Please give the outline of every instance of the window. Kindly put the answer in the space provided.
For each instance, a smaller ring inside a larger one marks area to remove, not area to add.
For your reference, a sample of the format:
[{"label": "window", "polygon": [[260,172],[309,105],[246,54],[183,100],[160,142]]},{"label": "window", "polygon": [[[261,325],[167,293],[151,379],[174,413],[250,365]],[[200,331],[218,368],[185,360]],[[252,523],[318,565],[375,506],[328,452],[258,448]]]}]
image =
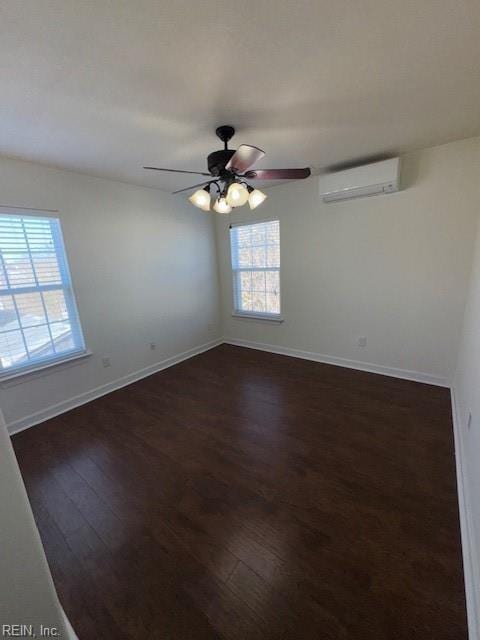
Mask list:
[{"label": "window", "polygon": [[0,215],[0,378],[25,369],[33,369],[86,351],[74,298],[59,220],[52,218],[10,215]]},{"label": "window", "polygon": [[264,317],[272,319],[280,319],[280,237],[279,220],[245,225],[236,225],[231,227],[230,231],[235,313],[250,316]]}]

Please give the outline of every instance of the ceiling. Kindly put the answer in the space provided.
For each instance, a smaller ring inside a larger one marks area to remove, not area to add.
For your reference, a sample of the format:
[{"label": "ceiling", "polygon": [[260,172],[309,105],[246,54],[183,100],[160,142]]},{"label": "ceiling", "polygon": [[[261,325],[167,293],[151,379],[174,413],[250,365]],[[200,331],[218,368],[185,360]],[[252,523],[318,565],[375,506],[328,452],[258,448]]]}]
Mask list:
[{"label": "ceiling", "polygon": [[233,124],[238,132],[232,143],[251,143],[268,152],[257,168],[310,166],[320,170],[346,162],[405,151],[480,134],[480,2],[476,0],[437,1],[433,0],[200,0],[3,0],[0,6],[0,154],[168,190],[190,185],[195,179],[143,171],[142,164],[204,171],[207,153],[222,146],[213,133],[219,124]]}]

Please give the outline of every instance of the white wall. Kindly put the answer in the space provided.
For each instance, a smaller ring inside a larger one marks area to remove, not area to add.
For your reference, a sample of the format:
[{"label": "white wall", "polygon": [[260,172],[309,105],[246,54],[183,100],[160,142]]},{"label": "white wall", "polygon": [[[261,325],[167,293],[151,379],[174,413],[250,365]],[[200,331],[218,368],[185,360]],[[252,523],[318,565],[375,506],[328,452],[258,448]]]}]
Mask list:
[{"label": "white wall", "polygon": [[[0,633],[3,637],[2,626],[16,624],[33,625],[38,638],[40,636],[40,625],[47,627],[56,627],[62,638],[74,637],[68,630],[62,609],[59,603],[33,516],[11,444],[0,411],[0,540],[1,544],[0,563]],[[23,632],[19,637],[27,637]]]},{"label": "white wall", "polygon": [[[464,549],[464,560],[467,589],[467,596],[470,605],[469,611],[470,639],[477,640],[480,636],[480,457],[480,180],[477,191],[477,210],[479,217],[475,254],[471,276],[469,293],[465,313],[465,318],[457,368],[453,388],[455,416],[457,459],[460,463],[459,486],[460,502],[462,509],[462,537]],[[470,429],[468,427],[468,417],[471,413]],[[480,162],[476,168],[480,169]]]},{"label": "white wall", "polygon": [[[138,187],[20,161],[0,158],[0,204],[59,210],[76,297],[87,346],[94,355],[69,365],[62,365],[13,381],[0,383],[0,404],[11,431],[49,415],[54,410],[67,410],[71,398],[85,399],[92,390],[166,359],[214,340],[220,336],[218,285],[213,216],[194,208],[181,196],[176,198],[158,190]],[[101,356],[111,357],[111,368],[102,368]],[[152,341],[158,345],[155,351],[149,349]]]},{"label": "white wall", "polygon": [[[270,189],[268,200],[252,213],[246,206],[228,216],[217,217],[217,242],[221,275],[224,334],[229,339],[271,345],[281,349],[288,348],[359,363],[373,363],[376,368],[407,375],[410,370],[424,379],[446,383],[453,377],[472,255],[478,202],[480,138],[473,138],[409,154],[402,159],[404,190],[396,194],[327,205],[319,201],[317,177]],[[280,218],[281,250],[281,289],[284,324],[232,318],[232,286],[228,229],[229,222],[245,222]],[[359,336],[366,336],[369,342],[364,349],[356,345]]]}]

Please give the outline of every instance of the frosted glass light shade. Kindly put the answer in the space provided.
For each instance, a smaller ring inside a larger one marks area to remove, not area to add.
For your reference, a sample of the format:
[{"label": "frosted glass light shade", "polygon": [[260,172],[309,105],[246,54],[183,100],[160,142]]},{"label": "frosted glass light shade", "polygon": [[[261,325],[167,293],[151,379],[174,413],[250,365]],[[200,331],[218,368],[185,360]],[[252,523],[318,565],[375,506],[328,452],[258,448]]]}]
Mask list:
[{"label": "frosted glass light shade", "polygon": [[243,185],[238,183],[232,183],[228,190],[226,199],[228,204],[232,207],[236,207],[243,206],[247,201],[249,196],[247,188]]},{"label": "frosted glass light shade", "polygon": [[229,205],[224,197],[219,197],[215,202],[213,207],[215,211],[219,213],[226,214],[231,212],[233,208]]},{"label": "frosted glass light shade", "polygon": [[248,199],[249,203],[250,209],[254,209],[264,202],[267,197],[267,195],[260,190],[258,189],[254,189],[250,194]]},{"label": "frosted glass light shade", "polygon": [[191,203],[201,209],[205,211],[209,211],[210,207],[211,197],[209,192],[205,189],[198,189],[193,195],[188,198]]}]

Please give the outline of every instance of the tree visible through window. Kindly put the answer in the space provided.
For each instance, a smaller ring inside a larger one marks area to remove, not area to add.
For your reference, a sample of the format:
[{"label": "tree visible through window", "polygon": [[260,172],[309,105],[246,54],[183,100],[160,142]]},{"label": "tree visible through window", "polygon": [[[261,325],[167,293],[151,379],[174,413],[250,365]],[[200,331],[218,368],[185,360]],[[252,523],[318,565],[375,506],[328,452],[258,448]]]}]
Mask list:
[{"label": "tree visible through window", "polygon": [[280,316],[280,253],[279,220],[245,225],[236,225],[231,227],[230,232],[235,311],[239,313],[273,316]]},{"label": "tree visible through window", "polygon": [[54,218],[10,215],[0,215],[0,376],[19,370],[33,368],[44,363],[53,362],[75,353],[86,351],[74,298],[63,242],[59,220]]}]

